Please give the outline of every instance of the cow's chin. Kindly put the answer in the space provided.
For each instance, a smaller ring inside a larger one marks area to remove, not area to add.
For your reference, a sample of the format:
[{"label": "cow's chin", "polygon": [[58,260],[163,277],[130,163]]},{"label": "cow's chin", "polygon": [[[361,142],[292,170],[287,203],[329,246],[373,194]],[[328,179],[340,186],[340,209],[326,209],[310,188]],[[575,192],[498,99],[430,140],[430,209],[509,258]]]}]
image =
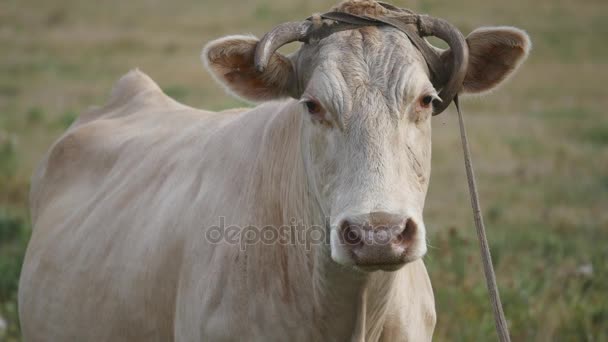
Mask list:
[{"label": "cow's chin", "polygon": [[333,231],[330,236],[331,250],[331,256],[333,261],[343,266],[349,267],[357,271],[364,272],[374,272],[379,271],[392,272],[397,271],[409,263],[413,262],[421,258],[425,255],[427,248],[423,240],[414,241],[407,249],[398,248],[388,245],[383,247],[387,250],[375,250],[365,251],[366,246],[354,246],[345,244],[338,234]]},{"label": "cow's chin", "polygon": [[357,265],[351,266],[355,269],[362,272],[375,272],[377,271],[392,272],[396,271],[402,268],[408,262],[403,262],[405,263],[391,264],[387,264],[365,265]]}]

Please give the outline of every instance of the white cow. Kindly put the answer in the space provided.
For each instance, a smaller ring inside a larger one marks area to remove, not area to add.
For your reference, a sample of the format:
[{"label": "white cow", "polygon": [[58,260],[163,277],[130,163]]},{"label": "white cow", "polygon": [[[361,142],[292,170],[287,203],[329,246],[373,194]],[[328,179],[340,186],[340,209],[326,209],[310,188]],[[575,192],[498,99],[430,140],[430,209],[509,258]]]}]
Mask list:
[{"label": "white cow", "polygon": [[[119,80],[105,106],[85,112],[51,148],[32,179],[31,198],[33,230],[20,281],[19,306],[25,341],[371,341],[430,341],[436,321],[432,288],[421,257],[427,252],[422,212],[430,175],[432,100],[438,96],[423,56],[402,31],[388,25],[359,27],[329,34],[321,39],[308,41],[289,58],[280,54],[276,42],[262,43],[250,36],[230,36],[208,43],[203,54],[204,63],[216,79],[239,97],[264,103],[254,108],[212,112],[187,107],[167,97],[149,77],[135,69]],[[463,92],[483,92],[496,86],[525,59],[530,45],[527,35],[516,28],[481,28],[467,36],[468,62]],[[363,15],[385,15],[390,9],[372,1],[354,1],[339,4],[335,11]],[[448,65],[454,53],[444,51],[438,53]],[[294,239],[293,228],[309,239]],[[292,234],[277,239],[273,232]]]}]

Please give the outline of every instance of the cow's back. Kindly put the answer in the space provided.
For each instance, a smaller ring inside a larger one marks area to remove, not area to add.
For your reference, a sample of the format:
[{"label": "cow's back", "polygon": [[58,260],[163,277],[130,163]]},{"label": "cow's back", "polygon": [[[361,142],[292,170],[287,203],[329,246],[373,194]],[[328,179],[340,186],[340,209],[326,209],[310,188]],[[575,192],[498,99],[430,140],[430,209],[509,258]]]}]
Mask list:
[{"label": "cow's back", "polygon": [[[20,282],[20,314],[24,336],[27,341],[52,340],[171,340],[173,336],[173,320],[178,274],[181,264],[184,230],[192,228],[180,221],[194,209],[183,205],[189,196],[195,198],[200,188],[201,175],[188,169],[188,161],[204,154],[204,147],[214,134],[237,116],[229,113],[212,113],[196,110],[178,103],[166,96],[150,78],[138,71],[132,71],[118,82],[107,105],[84,113],[51,148],[41,163],[32,180],[31,208],[34,231],[28,248]],[[200,152],[191,146],[201,146]]]}]

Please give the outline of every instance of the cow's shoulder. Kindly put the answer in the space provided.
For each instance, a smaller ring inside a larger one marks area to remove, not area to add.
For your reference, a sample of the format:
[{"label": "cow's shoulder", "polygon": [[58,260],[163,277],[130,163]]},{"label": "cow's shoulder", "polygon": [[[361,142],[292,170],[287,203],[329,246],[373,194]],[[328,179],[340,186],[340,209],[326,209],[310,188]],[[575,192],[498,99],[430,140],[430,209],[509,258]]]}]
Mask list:
[{"label": "cow's shoulder", "polygon": [[185,126],[197,121],[207,113],[181,104],[167,96],[151,78],[139,70],[132,70],[117,81],[106,104],[85,111],[52,146],[39,164],[33,177],[30,195],[33,219],[42,207],[60,197],[69,202],[62,194],[77,198],[73,193],[89,194],[94,190],[90,186],[99,185],[118,164],[121,157],[134,159],[160,142],[169,139],[173,132],[178,132]]}]

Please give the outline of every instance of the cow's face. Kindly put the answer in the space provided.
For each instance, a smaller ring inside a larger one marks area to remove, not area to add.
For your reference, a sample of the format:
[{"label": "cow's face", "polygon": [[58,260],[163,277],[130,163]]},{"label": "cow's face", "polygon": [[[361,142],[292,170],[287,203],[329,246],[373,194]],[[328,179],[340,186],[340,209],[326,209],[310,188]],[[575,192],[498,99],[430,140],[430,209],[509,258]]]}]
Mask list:
[{"label": "cow's face", "polygon": [[300,75],[304,85],[300,98],[302,115],[304,122],[302,143],[306,168],[313,187],[330,222],[331,252],[333,259],[339,263],[374,269],[393,269],[422,256],[426,252],[425,233],[422,214],[430,172],[432,99],[438,96],[429,79],[425,61],[404,33],[389,27],[367,27],[361,29],[337,33],[316,44],[303,46],[296,59],[296,69],[305,71]]},{"label": "cow's face", "polygon": [[[422,214],[430,175],[431,141],[431,119],[437,91],[431,83],[425,60],[403,32],[390,26],[362,28],[335,33],[319,41],[305,44],[289,58],[274,52],[264,72],[256,70],[253,58],[258,39],[250,37],[230,36],[210,43],[204,51],[203,58],[211,72],[234,93],[249,100],[262,101],[291,96],[298,100],[302,119],[301,147],[310,188],[330,222],[331,255],[334,261],[364,270],[394,270],[426,253],[425,230]],[[469,63],[464,85],[464,92],[484,92],[496,86],[518,67],[529,51],[529,41],[526,34],[515,28],[485,28],[474,31],[467,39],[469,50]],[[450,58],[447,50],[442,56]]]}]

